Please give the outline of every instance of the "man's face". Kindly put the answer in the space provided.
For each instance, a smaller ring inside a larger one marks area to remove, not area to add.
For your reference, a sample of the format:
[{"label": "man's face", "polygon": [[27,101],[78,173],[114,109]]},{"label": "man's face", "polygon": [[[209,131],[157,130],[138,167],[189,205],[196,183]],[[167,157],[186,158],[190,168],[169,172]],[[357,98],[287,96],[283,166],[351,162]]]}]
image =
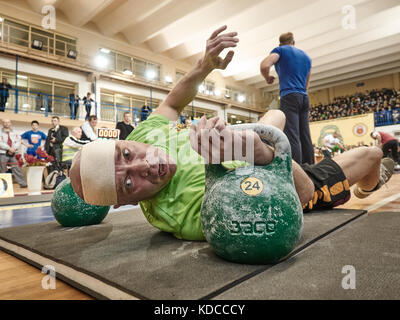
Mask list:
[{"label": "man's face", "polygon": [[31,125],[33,131],[37,131],[39,127],[40,126],[36,123],[33,123],[32,126]]},{"label": "man's face", "polygon": [[91,120],[89,123],[92,128],[95,128],[97,125],[98,120]]},{"label": "man's face", "polygon": [[[118,205],[136,204],[140,201],[149,199],[153,197],[162,189],[166,186],[176,172],[177,166],[175,161],[159,148],[146,144],[133,141],[120,140],[116,142],[116,146],[114,158],[115,160],[115,180],[116,184]],[[82,185],[80,178],[80,152],[76,155],[75,164],[71,169],[70,176],[72,185],[76,193],[83,199]]]},{"label": "man's face", "polygon": [[131,115],[129,114],[125,114],[124,116],[124,120],[126,123],[130,123],[131,121]]},{"label": "man's face", "polygon": [[115,172],[118,200],[118,204],[122,205],[134,203],[138,201],[149,199],[156,195],[171,179],[175,173],[177,167],[175,161],[159,148],[146,144],[133,141],[129,141],[122,140],[116,142],[115,161]]},{"label": "man's face", "polygon": [[2,124],[4,129],[10,129],[11,127],[11,121],[8,119],[4,119],[3,121],[2,119]]},{"label": "man's face", "polygon": [[76,129],[72,132],[73,136],[79,140],[80,138],[81,140],[82,135],[82,131],[79,127],[78,129]]},{"label": "man's face", "polygon": [[52,118],[52,123],[53,127],[55,127],[59,124],[59,120],[56,118]]}]

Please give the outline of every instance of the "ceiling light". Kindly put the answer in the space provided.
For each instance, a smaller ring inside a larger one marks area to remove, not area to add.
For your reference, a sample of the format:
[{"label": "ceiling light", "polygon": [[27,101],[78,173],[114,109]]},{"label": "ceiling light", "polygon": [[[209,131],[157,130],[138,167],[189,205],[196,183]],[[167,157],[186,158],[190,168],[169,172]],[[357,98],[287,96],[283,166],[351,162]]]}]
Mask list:
[{"label": "ceiling light", "polygon": [[226,99],[230,99],[230,94],[229,93],[225,93],[225,97]]},{"label": "ceiling light", "polygon": [[24,80],[28,79],[28,77],[23,75],[17,75],[17,78],[20,79],[24,79]]},{"label": "ceiling light", "polygon": [[238,101],[241,103],[243,103],[245,100],[245,96],[243,95],[239,95],[238,97]]},{"label": "ceiling light", "polygon": [[214,92],[214,93],[216,96],[220,96],[221,95],[221,91],[218,89],[217,88]]},{"label": "ceiling light", "polygon": [[39,40],[34,39],[32,42],[32,45],[31,46],[33,49],[42,50],[43,46],[43,42]]},{"label": "ceiling light", "polygon": [[235,119],[237,117],[235,115],[231,115],[231,118]]},{"label": "ceiling light", "polygon": [[97,55],[95,58],[94,62],[96,67],[103,69],[107,68],[109,62],[107,58],[103,55]]},{"label": "ceiling light", "polygon": [[200,85],[198,89],[200,93],[201,92],[204,92],[205,88],[204,85]]},{"label": "ceiling light", "polygon": [[167,76],[166,75],[165,80],[167,83],[172,83],[173,81],[171,76]]},{"label": "ceiling light", "polygon": [[133,74],[133,72],[129,69],[124,69],[123,74],[130,76],[134,75]]},{"label": "ceiling light", "polygon": [[70,49],[68,52],[67,57],[72,59],[76,59],[77,57],[77,51]]},{"label": "ceiling light", "polygon": [[111,53],[110,52],[110,50],[106,48],[102,48],[101,47],[100,52],[107,54]]},{"label": "ceiling light", "polygon": [[156,72],[155,74],[154,70],[148,70],[146,73],[146,78],[149,80],[153,80],[156,76]]}]

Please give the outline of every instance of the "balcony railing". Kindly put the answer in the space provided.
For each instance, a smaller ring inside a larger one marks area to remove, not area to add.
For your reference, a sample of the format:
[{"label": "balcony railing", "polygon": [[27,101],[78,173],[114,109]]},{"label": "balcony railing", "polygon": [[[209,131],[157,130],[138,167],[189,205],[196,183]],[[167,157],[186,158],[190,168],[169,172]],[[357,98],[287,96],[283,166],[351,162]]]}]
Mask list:
[{"label": "balcony railing", "polygon": [[393,125],[400,124],[400,108],[396,108],[392,110],[387,110],[375,112],[374,115],[374,119],[375,125],[376,127],[381,126]]},{"label": "balcony railing", "polygon": [[[30,114],[40,114],[46,116],[51,116],[56,115],[62,117],[72,118],[71,112],[70,101],[69,97],[53,95],[41,92],[22,90],[24,89],[10,89],[6,106],[6,110],[17,112],[24,112]],[[123,114],[126,112],[131,112],[133,123],[136,125],[149,116],[149,114],[145,112],[141,112],[141,109],[134,107],[120,105],[116,105],[103,102],[100,109],[100,116],[102,121],[117,122],[123,120]],[[86,115],[85,108],[81,101],[76,119],[84,120]],[[92,108],[96,106],[92,103]]]}]

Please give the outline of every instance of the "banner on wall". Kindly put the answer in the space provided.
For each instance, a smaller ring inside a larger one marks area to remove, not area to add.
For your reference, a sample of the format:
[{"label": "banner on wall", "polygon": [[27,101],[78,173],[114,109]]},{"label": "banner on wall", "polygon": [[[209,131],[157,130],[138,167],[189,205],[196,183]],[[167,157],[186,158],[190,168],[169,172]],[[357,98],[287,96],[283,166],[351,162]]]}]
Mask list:
[{"label": "banner on wall", "polygon": [[370,145],[373,140],[368,134],[374,130],[374,116],[372,112],[371,114],[362,115],[335,119],[322,121],[310,122],[310,130],[312,141],[315,145],[321,147],[325,136],[334,132],[338,132],[339,138],[343,142],[345,146],[356,146],[360,144]]},{"label": "banner on wall", "polygon": [[12,180],[12,174],[10,173],[1,173],[0,176],[0,198],[4,198],[13,197],[14,195],[13,185]]}]

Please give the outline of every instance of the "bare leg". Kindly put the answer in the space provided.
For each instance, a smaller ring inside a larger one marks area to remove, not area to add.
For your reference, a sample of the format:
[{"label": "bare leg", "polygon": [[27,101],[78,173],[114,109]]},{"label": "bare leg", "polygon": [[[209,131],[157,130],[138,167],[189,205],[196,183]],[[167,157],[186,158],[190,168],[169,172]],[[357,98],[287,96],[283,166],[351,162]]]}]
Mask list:
[{"label": "bare leg", "polygon": [[[292,161],[292,168],[295,187],[302,205],[307,203],[313,198],[314,190],[315,190],[314,185],[312,181],[300,166],[294,161]],[[258,122],[261,123],[274,126],[278,128],[283,131],[285,126],[286,118],[283,112],[279,110],[269,110]]]},{"label": "bare leg", "polygon": [[350,186],[357,183],[360,188],[366,191],[369,191],[375,188],[378,182],[380,174],[380,167],[382,156],[382,150],[375,146],[373,147],[361,147],[347,151],[344,153],[333,158],[333,159],[342,169],[348,181]]}]

